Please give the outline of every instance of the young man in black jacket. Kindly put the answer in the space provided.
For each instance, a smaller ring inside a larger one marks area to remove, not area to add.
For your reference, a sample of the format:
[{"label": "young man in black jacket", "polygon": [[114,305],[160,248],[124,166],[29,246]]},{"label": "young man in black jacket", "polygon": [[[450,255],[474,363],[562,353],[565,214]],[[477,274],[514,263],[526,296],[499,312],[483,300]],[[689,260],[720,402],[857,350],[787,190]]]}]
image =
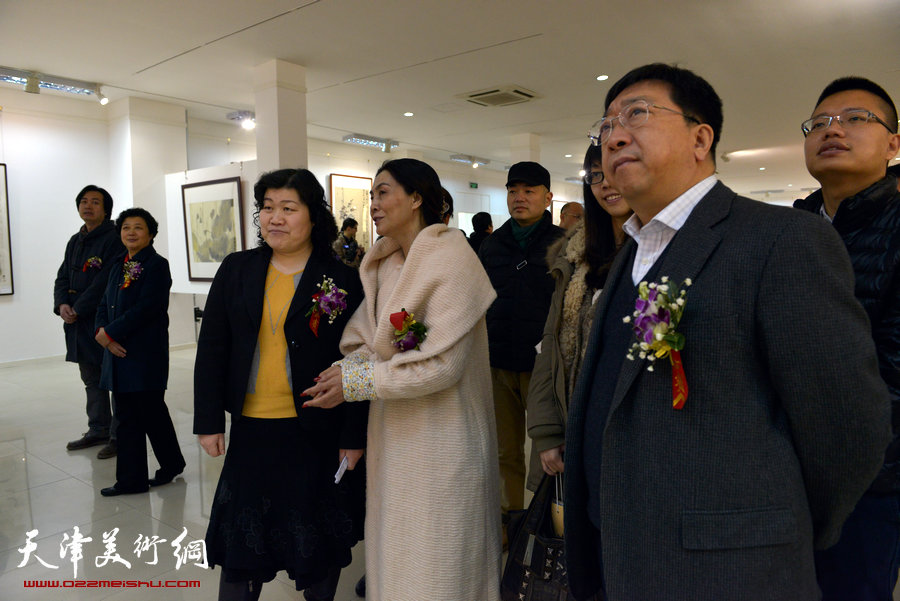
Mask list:
[{"label": "young man in black jacket", "polygon": [[508,512],[523,508],[526,463],[524,454],[525,430],[525,401],[536,354],[535,347],[540,341],[555,284],[548,272],[546,257],[547,247],[564,234],[563,230],[552,224],[551,213],[547,210],[552,201],[549,172],[537,162],[519,162],[510,167],[506,186],[508,191],[507,202],[511,218],[481,243],[479,257],[497,293],[497,298],[487,312],[489,348],[499,452],[501,484],[501,502],[505,528]]},{"label": "young man in black jacket", "polygon": [[810,119],[803,123],[806,164],[810,174],[820,182],[821,189],[795,203],[795,207],[819,214],[833,224],[843,240],[851,258],[856,280],[855,293],[868,315],[877,352],[880,374],[888,387],[892,403],[893,440],[886,452],[884,466],[844,525],[839,543],[830,548],[816,553],[816,572],[823,600],[890,601],[897,579],[900,562],[900,194],[895,176],[886,173],[887,164],[900,150],[896,110],[890,97],[880,86],[864,78],[844,77],[829,84],[821,94]]},{"label": "young man in black jacket", "polygon": [[97,457],[103,460],[117,455],[116,422],[113,416],[109,391],[99,389],[103,348],[94,341],[96,311],[113,267],[120,267],[125,250],[111,218],[113,199],[105,189],[89,184],[76,196],[76,207],[84,224],[67,244],[64,259],[58,271],[54,286],[54,313],[62,318],[66,344],[66,361],[78,363],[87,398],[88,431],[79,439],[68,442],[67,449],[71,451],[104,444]]}]

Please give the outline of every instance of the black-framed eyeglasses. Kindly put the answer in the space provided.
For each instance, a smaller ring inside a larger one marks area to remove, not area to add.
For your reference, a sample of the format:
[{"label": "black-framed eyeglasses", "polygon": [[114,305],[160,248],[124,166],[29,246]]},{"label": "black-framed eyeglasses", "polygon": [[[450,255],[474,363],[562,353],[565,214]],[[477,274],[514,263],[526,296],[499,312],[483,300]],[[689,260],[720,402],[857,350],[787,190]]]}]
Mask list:
[{"label": "black-framed eyeglasses", "polygon": [[593,146],[597,146],[607,141],[610,137],[616,121],[627,129],[632,130],[641,127],[648,121],[651,107],[677,114],[698,124],[702,123],[697,118],[671,108],[655,104],[642,100],[636,100],[624,108],[618,115],[605,117],[594,123],[588,132],[588,136],[591,140]]},{"label": "black-framed eyeglasses", "polygon": [[584,183],[590,186],[599,184],[604,181],[604,173],[601,171],[597,171],[595,172],[587,172],[582,178]]},{"label": "black-framed eyeglasses", "polygon": [[822,115],[814,117],[805,121],[801,125],[801,129],[805,138],[811,133],[824,132],[835,120],[845,129],[852,128],[872,121],[876,121],[888,129],[889,132],[895,133],[889,125],[872,112],[863,109],[846,111],[839,115]]}]

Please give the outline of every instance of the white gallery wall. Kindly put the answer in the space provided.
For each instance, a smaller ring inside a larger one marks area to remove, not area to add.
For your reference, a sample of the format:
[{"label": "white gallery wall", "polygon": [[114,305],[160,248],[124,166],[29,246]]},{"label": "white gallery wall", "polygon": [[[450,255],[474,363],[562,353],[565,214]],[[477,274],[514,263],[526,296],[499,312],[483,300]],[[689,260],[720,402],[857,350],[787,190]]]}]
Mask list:
[{"label": "white gallery wall", "polygon": [[[170,342],[176,345],[195,341],[193,307],[204,305],[208,283],[190,282],[187,276],[181,184],[240,175],[243,184],[246,239],[248,247],[256,244],[256,230],[252,223],[252,186],[257,177],[254,134],[226,122],[187,120],[182,107],[134,98],[123,99],[104,108],[97,103],[45,94],[35,95],[0,88],[0,162],[8,164],[9,210],[15,295],[0,297],[0,363],[65,354],[61,319],[52,313],[52,287],[68,239],[82,226],[75,205],[75,195],[88,182],[107,188],[115,199],[114,216],[133,205],[146,207],[161,222],[155,248],[169,259],[173,275],[173,293],[170,299]],[[486,211],[493,215],[496,228],[507,218],[505,172],[440,161],[429,160],[454,198],[456,214]],[[329,174],[372,177],[385,159],[403,156],[422,157],[418,153],[401,151],[387,154],[342,143],[309,139],[309,167],[330,195]],[[553,181],[555,199],[580,200],[581,186]]]}]

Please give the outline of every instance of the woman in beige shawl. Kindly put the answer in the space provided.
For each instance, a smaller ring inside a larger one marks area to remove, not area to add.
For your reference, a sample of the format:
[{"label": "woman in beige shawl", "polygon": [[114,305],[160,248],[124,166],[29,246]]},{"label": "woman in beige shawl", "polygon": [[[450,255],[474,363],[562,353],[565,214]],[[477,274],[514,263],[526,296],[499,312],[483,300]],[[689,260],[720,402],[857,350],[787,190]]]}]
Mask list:
[{"label": "woman in beige shawl", "polygon": [[[367,444],[366,596],[369,601],[495,601],[499,600],[500,542],[497,453],[491,392],[485,313],[496,296],[488,278],[461,232],[440,223],[444,208],[438,176],[429,165],[411,158],[388,161],[377,172],[372,192],[371,214],[381,238],[363,260],[360,273],[366,297],[345,329],[340,347],[346,358],[321,374],[317,384],[303,393],[314,398],[304,405],[329,408],[345,401],[371,400]],[[411,320],[394,315],[403,311],[425,328],[398,335],[395,325],[405,330]]]}]

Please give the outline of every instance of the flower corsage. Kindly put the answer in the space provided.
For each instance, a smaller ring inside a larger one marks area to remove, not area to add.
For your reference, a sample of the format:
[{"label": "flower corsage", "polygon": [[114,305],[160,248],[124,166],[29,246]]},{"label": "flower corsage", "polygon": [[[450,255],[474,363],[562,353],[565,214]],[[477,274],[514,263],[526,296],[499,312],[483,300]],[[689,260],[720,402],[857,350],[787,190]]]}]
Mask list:
[{"label": "flower corsage", "polygon": [[393,345],[402,352],[414,349],[419,349],[419,345],[427,338],[427,327],[422,323],[416,321],[413,314],[409,313],[403,307],[400,312],[394,313],[390,315],[390,322],[394,328],[394,336]]},{"label": "flower corsage", "polygon": [[310,318],[309,323],[310,328],[316,337],[318,337],[318,331],[321,319],[323,315],[327,316],[329,325],[336,319],[347,306],[346,301],[347,295],[346,291],[337,287],[331,278],[327,277],[323,277],[323,281],[318,286],[318,291],[312,295],[313,305],[305,315]]},{"label": "flower corsage", "polygon": [[138,262],[133,260],[131,261],[126,261],[123,266],[124,281],[120,289],[128,288],[133,282],[137,280],[142,272],[142,265]]},{"label": "flower corsage", "polygon": [[87,259],[82,268],[82,272],[86,272],[89,268],[92,269],[100,269],[102,265],[102,258],[98,256],[93,256]]},{"label": "flower corsage", "polygon": [[641,359],[648,359],[647,371],[653,371],[656,359],[668,356],[672,367],[673,409],[682,409],[686,401],[688,389],[680,352],[685,346],[685,336],[676,331],[684,310],[686,301],[686,290],[692,283],[690,278],[685,279],[680,289],[669,283],[669,278],[664,276],[659,283],[642,281],[639,285],[639,296],[635,303],[635,310],[632,315],[623,318],[624,323],[633,323],[633,331],[637,339],[626,354],[627,359],[634,360],[636,355]]}]

